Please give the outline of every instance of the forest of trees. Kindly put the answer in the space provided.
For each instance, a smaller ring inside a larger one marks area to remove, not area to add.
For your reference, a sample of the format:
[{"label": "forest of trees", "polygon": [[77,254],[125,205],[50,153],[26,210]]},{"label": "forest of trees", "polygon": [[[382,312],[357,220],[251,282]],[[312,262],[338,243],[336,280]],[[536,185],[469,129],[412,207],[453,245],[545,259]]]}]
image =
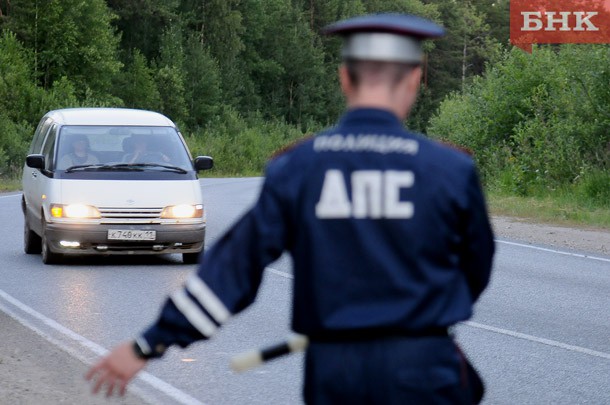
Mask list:
[{"label": "forest of trees", "polygon": [[[35,126],[45,111],[62,107],[103,106],[141,108],[160,111],[178,123],[194,152],[214,155],[219,170],[225,174],[260,174],[268,156],[282,145],[333,123],[345,108],[336,77],[340,40],[319,35],[322,27],[339,19],[370,12],[407,12],[433,19],[448,29],[446,38],[426,44],[427,55],[420,99],[407,123],[411,129],[472,148],[487,180],[527,194],[528,186],[538,184],[548,187],[589,178],[608,180],[610,118],[610,49],[607,45],[539,48],[531,56],[509,46],[509,0],[87,0],[0,0],[0,173],[10,176],[19,172]],[[539,158],[551,149],[553,159]]]}]

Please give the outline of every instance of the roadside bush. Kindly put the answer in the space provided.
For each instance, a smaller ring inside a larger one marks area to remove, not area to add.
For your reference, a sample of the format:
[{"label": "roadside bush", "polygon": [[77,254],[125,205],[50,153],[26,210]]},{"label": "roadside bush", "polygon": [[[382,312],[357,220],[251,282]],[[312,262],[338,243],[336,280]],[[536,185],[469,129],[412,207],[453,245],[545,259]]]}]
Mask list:
[{"label": "roadside bush", "polygon": [[537,47],[531,55],[516,49],[507,52],[499,63],[489,68],[484,76],[476,79],[463,92],[452,94],[442,102],[427,131],[430,135],[471,149],[486,182],[497,188],[525,196],[536,190],[552,190],[562,185],[572,185],[591,171],[607,169],[610,154],[605,152],[610,144],[610,92],[608,84],[610,79],[610,46],[565,45],[560,47]]},{"label": "roadside bush", "polygon": [[20,173],[29,144],[29,138],[24,134],[33,134],[34,128],[30,125],[26,123],[15,123],[8,118],[4,113],[0,112],[0,139],[0,175],[3,177],[14,178]]},{"label": "roadside bush", "polygon": [[24,47],[17,39],[15,34],[5,30],[0,34],[0,110],[2,114],[2,119],[8,119],[15,122],[35,120],[44,91],[34,85],[33,58],[31,52]]},{"label": "roadside bush", "polygon": [[596,205],[601,207],[610,209],[610,174],[608,171],[596,170],[585,174],[576,185],[580,195],[584,196],[588,200],[592,201]]},{"label": "roadside bush", "polygon": [[221,115],[209,123],[207,127],[185,137],[193,155],[208,155],[213,157],[215,161],[215,169],[209,174],[216,176],[258,176],[262,175],[265,165],[275,152],[285,146],[305,136],[302,132],[293,126],[279,121],[268,121],[256,116],[244,120],[234,109],[226,108]]}]

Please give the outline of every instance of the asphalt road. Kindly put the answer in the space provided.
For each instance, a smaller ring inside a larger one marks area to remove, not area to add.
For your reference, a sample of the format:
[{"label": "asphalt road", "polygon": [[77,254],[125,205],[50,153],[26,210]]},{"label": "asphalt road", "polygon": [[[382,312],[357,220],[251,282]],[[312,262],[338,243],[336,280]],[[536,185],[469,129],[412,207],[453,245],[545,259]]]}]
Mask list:
[{"label": "asphalt road", "polygon": [[[475,318],[457,328],[458,340],[488,383],[485,404],[610,404],[610,258],[597,255],[593,258],[561,251],[499,240],[492,283],[476,307]],[[18,195],[0,197],[0,217],[5,231],[0,234],[0,254],[3,258],[0,281],[0,309],[32,328],[42,337],[81,361],[90,363],[107,349],[132,336],[153,320],[166,295],[176,289],[196,266],[182,265],[179,256],[102,258],[73,260],[61,265],[44,266],[37,255],[30,256],[23,253],[21,231],[23,224]],[[282,258],[268,268],[257,301],[252,307],[229,322],[213,340],[182,350],[172,350],[162,360],[152,363],[133,387],[133,392],[144,402],[167,404],[184,403],[228,404],[300,404],[302,355],[293,355],[244,374],[235,374],[228,369],[229,360],[236,353],[282,340],[289,332],[291,266],[288,258]],[[203,186],[208,220],[207,243],[211,244],[255,200],[261,179],[204,179]]]}]

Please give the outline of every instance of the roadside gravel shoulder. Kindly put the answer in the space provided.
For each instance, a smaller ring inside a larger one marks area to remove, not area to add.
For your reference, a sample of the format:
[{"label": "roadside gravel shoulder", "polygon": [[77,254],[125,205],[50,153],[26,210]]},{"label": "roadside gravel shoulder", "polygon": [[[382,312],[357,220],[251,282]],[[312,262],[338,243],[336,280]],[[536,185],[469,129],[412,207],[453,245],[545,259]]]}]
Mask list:
[{"label": "roadside gravel shoulder", "polygon": [[560,249],[565,249],[586,252],[592,254],[596,254],[610,256],[610,231],[601,229],[574,228],[550,225],[535,224],[523,219],[504,217],[493,217],[492,221],[495,234],[498,238],[513,240],[525,243],[548,246]]},{"label": "roadside gravel shoulder", "polygon": [[38,405],[43,404],[47,405],[64,404],[111,405],[115,404],[132,405],[145,403],[140,399],[129,393],[123,398],[114,398],[108,399],[102,395],[93,396],[90,392],[90,386],[84,379],[88,366],[53,344],[49,342],[0,310],[0,404]]},{"label": "roadside gravel shoulder", "polygon": [[[140,398],[129,394],[123,399],[107,399],[101,396],[94,397],[90,393],[90,387],[85,381],[83,377],[89,367],[0,311],[0,378],[0,404],[21,404],[26,405],[51,404],[123,404],[128,405],[145,403]],[[493,217],[493,225],[496,237],[518,242],[578,251],[601,255],[610,256],[610,231],[590,229],[581,229],[535,224],[522,220],[504,217]]]}]

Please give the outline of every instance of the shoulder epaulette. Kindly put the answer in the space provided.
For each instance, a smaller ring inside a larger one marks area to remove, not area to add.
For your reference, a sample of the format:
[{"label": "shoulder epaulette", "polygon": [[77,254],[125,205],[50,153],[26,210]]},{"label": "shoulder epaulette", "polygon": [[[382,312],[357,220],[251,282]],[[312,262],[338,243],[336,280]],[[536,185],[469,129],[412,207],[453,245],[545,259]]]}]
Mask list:
[{"label": "shoulder epaulette", "polygon": [[313,138],[313,135],[307,135],[279,148],[270,156],[270,160],[272,160],[292,150],[303,143]]},{"label": "shoulder epaulette", "polygon": [[449,141],[444,140],[442,141],[438,141],[441,145],[446,146],[453,149],[461,152],[466,154],[470,156],[474,156],[474,152],[470,149],[464,146],[459,145]]}]

